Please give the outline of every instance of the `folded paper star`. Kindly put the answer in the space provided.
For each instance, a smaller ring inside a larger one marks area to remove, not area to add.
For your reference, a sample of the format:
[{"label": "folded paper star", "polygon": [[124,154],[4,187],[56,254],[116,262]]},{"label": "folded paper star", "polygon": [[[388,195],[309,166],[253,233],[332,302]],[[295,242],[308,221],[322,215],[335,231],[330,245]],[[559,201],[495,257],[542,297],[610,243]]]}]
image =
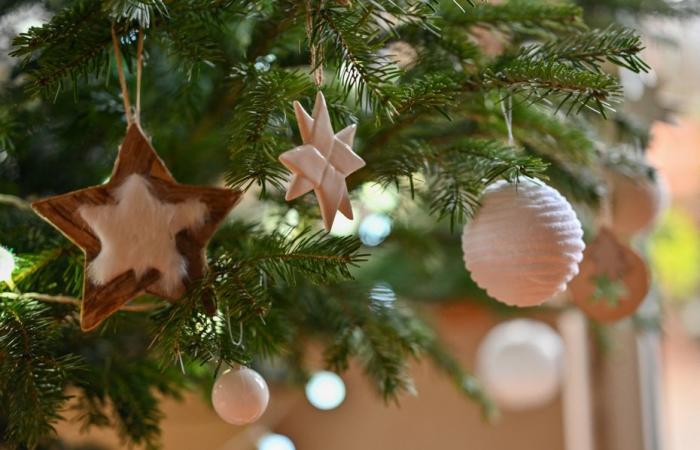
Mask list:
[{"label": "folded paper star", "polygon": [[350,125],[338,133],[334,133],[323,94],[318,92],[312,116],[308,115],[298,101],[294,103],[295,113],[303,143],[304,144],[280,155],[279,159],[293,174],[286,195],[286,200],[289,201],[307,193],[313,189],[319,202],[325,229],[330,232],[337,210],[349,219],[354,218],[345,179],[349,175],[363,167],[365,163],[352,149],[356,126]]},{"label": "folded paper star", "polygon": [[81,310],[81,328],[86,331],[94,328],[130,300],[144,293],[148,293],[170,300],[176,300],[183,295],[189,283],[202,277],[206,269],[205,247],[218,226],[241,197],[241,192],[228,189],[190,186],[177,183],[148,141],[138,124],[132,124],[119,150],[119,154],[111,177],[107,183],[38,201],[32,205],[36,212],[85,251],[85,272]]}]

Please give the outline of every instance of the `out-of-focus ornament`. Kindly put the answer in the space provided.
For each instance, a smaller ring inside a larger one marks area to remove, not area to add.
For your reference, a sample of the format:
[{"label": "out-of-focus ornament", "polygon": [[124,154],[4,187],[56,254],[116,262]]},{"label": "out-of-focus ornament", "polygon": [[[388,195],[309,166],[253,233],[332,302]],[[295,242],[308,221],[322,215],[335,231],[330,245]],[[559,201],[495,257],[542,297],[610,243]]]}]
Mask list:
[{"label": "out-of-focus ornament", "polygon": [[617,172],[609,171],[607,175],[610,189],[611,228],[619,237],[630,237],[650,230],[665,207],[667,194],[664,181],[657,172],[653,180],[646,177],[633,178]]},{"label": "out-of-focus ornament", "polygon": [[259,419],[266,409],[269,401],[269,391],[268,386],[263,377],[258,372],[246,367],[226,369],[217,379],[212,390],[212,403],[217,414],[226,422],[235,425],[242,425],[251,423]]},{"label": "out-of-focus ornament", "polygon": [[465,264],[475,282],[489,293],[491,297],[508,304],[522,307],[538,305],[565,289],[568,282],[576,275],[584,247],[582,227],[572,207],[559,192],[536,179],[521,177],[516,184],[498,180],[487,188],[481,201],[482,205],[471,222],[465,226],[462,241]]},{"label": "out-of-focus ornament", "polygon": [[559,392],[563,367],[563,343],[560,335],[545,323],[529,319],[516,319],[499,324],[492,328],[480,344],[477,355],[477,373],[487,392],[501,408],[509,410],[522,410],[536,408],[550,402]]},{"label": "out-of-focus ornament", "polygon": [[570,282],[569,289],[573,302],[590,317],[601,322],[611,322],[619,320],[634,313],[645,298],[649,289],[649,274],[645,264],[641,257],[625,244],[621,243],[612,231],[603,227],[585,251],[579,274]]},{"label": "out-of-focus ornament", "polygon": [[321,209],[321,213],[326,231],[330,232],[337,210],[349,219],[353,219],[353,213],[347,190],[346,177],[364,166],[366,162],[351,150],[357,125],[350,125],[339,132],[334,133],[323,93],[319,91],[317,95],[312,116],[308,115],[299,102],[294,103],[295,112],[303,144],[280,155],[279,161],[293,173],[285,198],[289,201],[314,190]]}]

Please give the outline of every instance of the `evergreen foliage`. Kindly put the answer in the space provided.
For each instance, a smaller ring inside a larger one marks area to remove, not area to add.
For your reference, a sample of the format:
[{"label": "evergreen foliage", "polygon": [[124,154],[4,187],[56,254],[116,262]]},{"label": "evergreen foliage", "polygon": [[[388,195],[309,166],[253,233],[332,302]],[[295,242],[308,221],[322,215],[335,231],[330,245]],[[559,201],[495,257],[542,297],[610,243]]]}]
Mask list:
[{"label": "evergreen foliage", "polygon": [[[479,296],[455,256],[458,238],[453,231],[473,215],[484,187],[497,179],[515,180],[520,174],[548,179],[572,200],[594,207],[601,192],[596,170],[603,150],[593,124],[620,101],[621,88],[613,70],[616,65],[637,72],[649,70],[638,54],[644,48],[636,31],[619,27],[589,29],[581,7],[570,3],[512,0],[495,5],[457,0],[178,0],[63,0],[47,2],[12,0],[0,9],[0,19],[38,2],[47,10],[48,20],[13,38],[7,76],[0,74],[0,243],[16,253],[15,287],[0,281],[0,440],[19,448],[42,447],[67,404],[74,405],[84,426],[114,426],[126,441],[157,449],[160,415],[156,393],[177,397],[186,388],[211,381],[211,374],[224,365],[272,363],[285,367],[292,380],[303,381],[309,371],[303,355],[309,343],[321,343],[327,367],[342,373],[356,359],[384,400],[396,400],[414,390],[407,367],[412,359],[428,358],[489,415],[493,410],[477,381],[453,360],[430,325],[411,309],[420,296],[397,285],[398,301],[383,305],[372,298],[377,266],[403,272],[403,279],[444,281],[439,297]],[[146,30],[142,120],[156,147],[180,182],[212,184],[219,179],[259,200],[222,227],[209,248],[210,271],[178,303],[164,304],[153,298],[138,299],[135,310],[118,312],[96,332],[82,334],[77,327],[75,299],[81,295],[83,257],[73,245],[28,210],[24,201],[100,183],[108,176],[125,126],[111,41],[112,26],[119,37],[130,86],[134,84],[137,33]],[[370,182],[398,190],[401,197],[394,233],[384,249],[369,252],[355,236],[337,237],[318,232],[318,211],[310,195],[286,204],[282,190],[288,176],[276,157],[300,142],[291,103],[298,99],[308,111],[317,88],[310,74],[316,69],[324,72],[324,89],[335,128],[358,122],[357,150],[368,166],[347,179],[354,196]],[[509,140],[503,112],[512,102],[513,140]],[[612,8],[639,10],[643,2],[605,2]],[[659,3],[653,9],[671,14],[686,5]],[[430,261],[405,255],[424,251],[435,255]]]}]

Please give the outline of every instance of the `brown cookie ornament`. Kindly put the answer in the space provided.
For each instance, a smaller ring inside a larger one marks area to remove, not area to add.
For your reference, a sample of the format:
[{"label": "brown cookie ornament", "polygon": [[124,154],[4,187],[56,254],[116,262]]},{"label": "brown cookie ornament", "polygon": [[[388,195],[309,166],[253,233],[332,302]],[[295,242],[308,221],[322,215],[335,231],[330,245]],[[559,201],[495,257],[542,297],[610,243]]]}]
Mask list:
[{"label": "brown cookie ornament", "polygon": [[578,274],[569,284],[568,288],[574,303],[591,318],[600,322],[613,322],[633,314],[646,297],[650,286],[649,272],[643,259],[629,247],[621,242],[609,228],[602,227],[594,240],[586,247]]},{"label": "brown cookie ornament", "polygon": [[139,295],[147,293],[171,300],[176,300],[183,295],[189,282],[201,278],[206,268],[205,247],[221,222],[241,197],[241,192],[222,188],[188,186],[176,182],[145,136],[138,123],[131,123],[122,144],[110,180],[104,184],[37,201],[32,206],[37,213],[85,251],[85,271],[81,312],[81,328],[86,331],[94,328],[123,305]]}]

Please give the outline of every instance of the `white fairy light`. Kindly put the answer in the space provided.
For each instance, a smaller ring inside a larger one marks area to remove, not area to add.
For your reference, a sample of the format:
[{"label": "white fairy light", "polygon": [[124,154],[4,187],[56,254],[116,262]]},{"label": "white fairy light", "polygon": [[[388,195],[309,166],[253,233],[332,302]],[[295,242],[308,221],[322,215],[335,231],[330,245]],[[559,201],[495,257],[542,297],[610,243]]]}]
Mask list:
[{"label": "white fairy light", "polygon": [[359,236],[361,241],[367,246],[376,246],[382,243],[391,232],[391,220],[386,214],[373,213],[364,218],[359,227]]},{"label": "white fairy light", "polygon": [[284,435],[273,433],[268,433],[261,437],[257,442],[257,450],[297,450],[290,438]]},{"label": "white fairy light", "polygon": [[11,276],[16,266],[14,257],[12,253],[4,247],[0,246],[0,281],[11,282]]},{"label": "white fairy light", "polygon": [[305,391],[308,401],[316,408],[322,410],[329,410],[337,408],[345,399],[346,391],[344,382],[338,375],[332,372],[325,371],[321,371],[314,374],[309,380],[306,385]]}]

